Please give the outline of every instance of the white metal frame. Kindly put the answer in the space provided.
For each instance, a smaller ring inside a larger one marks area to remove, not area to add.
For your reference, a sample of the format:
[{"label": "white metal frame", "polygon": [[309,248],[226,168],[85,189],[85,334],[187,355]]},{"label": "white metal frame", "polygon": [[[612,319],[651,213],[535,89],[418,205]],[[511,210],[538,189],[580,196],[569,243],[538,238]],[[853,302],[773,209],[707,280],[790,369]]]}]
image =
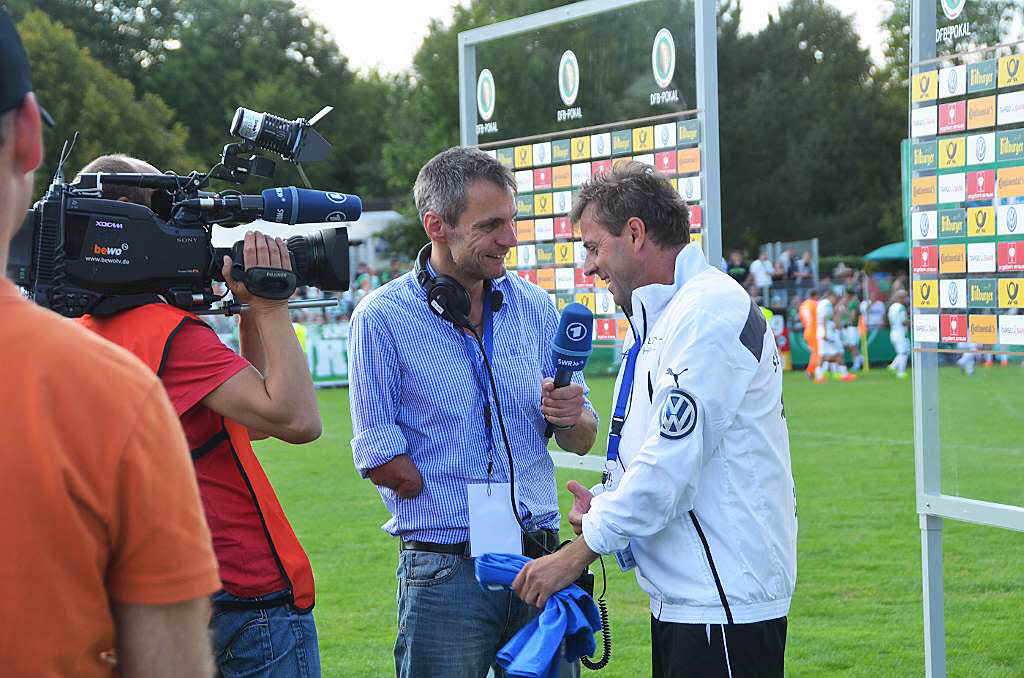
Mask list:
[{"label": "white metal frame", "polygon": [[[941,483],[941,449],[939,429],[938,353],[914,351],[913,379],[915,450],[916,503],[920,521],[921,537],[925,664],[927,678],[946,678],[946,664],[942,532],[945,519],[1024,531],[1024,508],[943,494]],[[936,0],[911,0],[911,38],[910,73],[936,59]],[[908,129],[910,113],[908,109]]]},{"label": "white metal frame", "polygon": [[[716,0],[695,0],[694,5],[695,27],[695,64],[698,116],[701,124],[704,174],[704,220],[703,247],[709,262],[716,266],[722,258],[719,142]],[[458,35],[459,73],[460,137],[462,145],[476,145],[478,141],[476,130],[476,45],[646,2],[651,0],[587,0],[573,4],[462,32]]]}]

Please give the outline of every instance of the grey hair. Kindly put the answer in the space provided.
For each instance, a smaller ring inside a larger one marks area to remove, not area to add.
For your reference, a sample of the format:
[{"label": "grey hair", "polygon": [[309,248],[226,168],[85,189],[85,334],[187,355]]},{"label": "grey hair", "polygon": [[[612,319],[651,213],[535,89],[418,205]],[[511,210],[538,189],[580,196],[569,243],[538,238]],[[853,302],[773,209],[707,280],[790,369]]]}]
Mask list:
[{"label": "grey hair", "polygon": [[451,227],[455,227],[466,207],[466,187],[475,180],[485,180],[515,192],[516,188],[515,178],[511,171],[481,150],[471,147],[454,147],[437,154],[421,168],[414,185],[414,199],[421,223],[427,211],[433,211],[441,217],[442,221]]}]

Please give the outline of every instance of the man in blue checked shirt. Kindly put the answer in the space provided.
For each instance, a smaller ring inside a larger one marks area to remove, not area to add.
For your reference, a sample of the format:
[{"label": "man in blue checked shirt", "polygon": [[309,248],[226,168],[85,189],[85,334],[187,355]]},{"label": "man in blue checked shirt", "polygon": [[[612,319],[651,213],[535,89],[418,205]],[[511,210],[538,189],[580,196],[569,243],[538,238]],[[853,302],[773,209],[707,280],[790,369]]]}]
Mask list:
[{"label": "man in blue checked shirt", "polygon": [[[553,466],[543,431],[549,421],[555,428],[555,441],[564,450],[586,455],[595,440],[597,421],[581,373],[563,388],[554,388],[551,346],[558,324],[558,314],[544,291],[516,275],[505,275],[504,255],[517,244],[514,175],[485,153],[471,148],[452,148],[437,155],[421,169],[414,188],[415,200],[429,243],[420,253],[413,270],[371,293],[353,314],[350,327],[350,397],[353,425],[353,457],[360,474],[375,483],[392,518],[382,527],[401,541],[398,569],[398,635],[394,649],[398,677],[485,677],[498,651],[537,611],[508,591],[483,591],[475,580],[472,556],[487,551],[515,551],[534,558],[557,548],[559,520]],[[509,453],[513,462],[514,484],[510,483]]]}]

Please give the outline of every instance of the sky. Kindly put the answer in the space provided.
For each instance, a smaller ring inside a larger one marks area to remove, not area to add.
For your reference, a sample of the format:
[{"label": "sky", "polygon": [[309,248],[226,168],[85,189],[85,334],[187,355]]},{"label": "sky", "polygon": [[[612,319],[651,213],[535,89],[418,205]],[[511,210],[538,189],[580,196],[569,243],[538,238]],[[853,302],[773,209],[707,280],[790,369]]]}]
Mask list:
[{"label": "sky", "polygon": [[[427,33],[430,18],[437,18],[447,25],[451,19],[453,6],[460,3],[455,0],[410,0],[367,2],[351,0],[297,0],[298,5],[309,10],[312,18],[327,27],[353,68],[364,71],[376,66],[384,73],[397,73],[410,67],[413,56]],[[881,0],[826,0],[844,14],[854,15],[856,28],[863,46],[868,47],[877,63],[882,59],[881,33],[878,27],[888,3]],[[766,24],[770,14],[777,16],[780,0],[742,0],[742,31],[757,32]]]}]

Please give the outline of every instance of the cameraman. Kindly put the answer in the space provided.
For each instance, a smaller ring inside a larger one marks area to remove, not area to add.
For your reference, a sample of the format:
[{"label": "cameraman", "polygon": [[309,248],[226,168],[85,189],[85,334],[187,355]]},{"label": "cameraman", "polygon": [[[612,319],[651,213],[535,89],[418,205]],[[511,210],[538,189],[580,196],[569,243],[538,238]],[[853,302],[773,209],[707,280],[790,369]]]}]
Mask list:
[{"label": "cameraman", "polygon": [[[41,676],[87,678],[169,678],[213,675],[206,625],[209,614],[208,594],[219,587],[215,562],[182,432],[160,383],[134,356],[51,312],[27,302],[4,276],[0,276],[0,356],[5,374],[0,383],[0,473],[6,482],[0,496],[2,572],[0,579],[0,643],[4,677]],[[42,158],[40,112],[31,90],[27,57],[9,16],[0,9],[0,264],[6,268],[10,240],[20,227],[33,192],[33,175]]]},{"label": "cameraman", "polygon": [[[186,433],[224,587],[213,598],[212,630],[217,664],[222,673],[267,676],[320,676],[317,636],[313,617],[314,587],[311,567],[250,444],[250,439],[272,437],[293,443],[305,443],[319,438],[321,425],[311,374],[289,318],[287,303],[254,296],[231,276],[231,258],[224,257],[222,272],[235,301],[252,307],[240,315],[241,357],[222,344],[212,329],[193,314],[165,303],[151,303],[106,317],[83,316],[83,324],[141,357],[161,379]],[[292,268],[285,242],[250,231],[245,237],[245,267]],[[81,171],[159,173],[145,162],[123,156],[102,156]],[[149,205],[152,190],[105,188],[102,197]]]}]

